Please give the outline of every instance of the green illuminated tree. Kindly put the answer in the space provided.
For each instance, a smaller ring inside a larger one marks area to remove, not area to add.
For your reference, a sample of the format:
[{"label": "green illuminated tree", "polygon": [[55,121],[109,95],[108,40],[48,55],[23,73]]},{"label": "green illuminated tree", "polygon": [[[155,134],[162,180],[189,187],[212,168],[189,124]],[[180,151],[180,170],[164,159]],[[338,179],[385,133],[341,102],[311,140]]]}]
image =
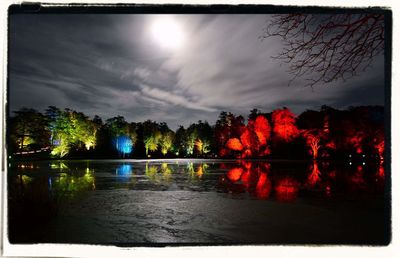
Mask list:
[{"label": "green illuminated tree", "polygon": [[171,131],[163,133],[161,138],[160,139],[159,143],[161,148],[161,153],[165,156],[168,152],[172,150],[174,138],[174,133]]},{"label": "green illuminated tree", "polygon": [[63,157],[68,154],[71,149],[80,150],[84,148],[88,150],[96,145],[96,134],[99,129],[99,125],[95,123],[82,113],[67,109],[63,111],[60,110],[55,107],[50,107],[45,111],[50,122],[49,125],[49,129],[51,132],[51,140],[53,147],[52,154],[58,156]]},{"label": "green illuminated tree", "polygon": [[33,146],[33,148],[47,147],[50,143],[50,136],[51,134],[48,128],[48,120],[46,116],[35,110],[26,108],[22,108],[19,110],[14,112],[14,116],[10,120],[10,139],[12,140],[12,144],[15,149],[24,150],[29,146]]},{"label": "green illuminated tree", "polygon": [[162,137],[162,136],[161,132],[157,131],[156,131],[149,135],[144,139],[144,141],[146,152],[146,156],[148,155],[149,151],[153,152],[157,150],[159,142]]}]

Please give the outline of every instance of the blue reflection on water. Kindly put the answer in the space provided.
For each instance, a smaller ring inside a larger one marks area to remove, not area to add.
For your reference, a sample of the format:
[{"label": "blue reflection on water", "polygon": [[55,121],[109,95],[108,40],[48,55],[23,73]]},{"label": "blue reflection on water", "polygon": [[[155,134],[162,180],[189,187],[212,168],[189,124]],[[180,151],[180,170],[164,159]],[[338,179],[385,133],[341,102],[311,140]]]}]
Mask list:
[{"label": "blue reflection on water", "polygon": [[116,174],[119,176],[129,177],[132,173],[132,165],[126,164],[122,164],[124,165],[120,165],[116,170]]}]

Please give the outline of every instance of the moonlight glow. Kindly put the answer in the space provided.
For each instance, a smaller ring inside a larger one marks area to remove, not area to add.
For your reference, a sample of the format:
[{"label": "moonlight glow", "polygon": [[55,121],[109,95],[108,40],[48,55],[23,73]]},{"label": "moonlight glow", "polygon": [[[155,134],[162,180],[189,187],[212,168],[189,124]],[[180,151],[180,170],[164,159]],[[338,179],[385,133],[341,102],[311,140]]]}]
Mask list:
[{"label": "moonlight glow", "polygon": [[152,23],[151,30],[152,35],[154,39],[161,47],[169,49],[176,49],[182,46],[184,42],[184,36],[183,32],[182,27],[176,20],[171,17],[165,16],[167,17],[162,17],[158,18]]}]

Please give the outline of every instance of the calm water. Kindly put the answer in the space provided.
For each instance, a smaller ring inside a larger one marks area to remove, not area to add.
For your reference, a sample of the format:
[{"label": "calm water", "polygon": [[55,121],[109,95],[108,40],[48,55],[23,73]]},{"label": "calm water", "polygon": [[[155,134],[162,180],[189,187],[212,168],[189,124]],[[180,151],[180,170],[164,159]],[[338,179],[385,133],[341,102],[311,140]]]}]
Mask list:
[{"label": "calm water", "polygon": [[383,164],[355,162],[337,163],[328,162],[242,161],[180,160],[140,161],[128,160],[90,161],[50,161],[10,163],[8,178],[9,236],[12,243],[81,243],[131,245],[162,244],[301,244],[386,244],[389,238],[388,203],[384,201],[384,174]]}]

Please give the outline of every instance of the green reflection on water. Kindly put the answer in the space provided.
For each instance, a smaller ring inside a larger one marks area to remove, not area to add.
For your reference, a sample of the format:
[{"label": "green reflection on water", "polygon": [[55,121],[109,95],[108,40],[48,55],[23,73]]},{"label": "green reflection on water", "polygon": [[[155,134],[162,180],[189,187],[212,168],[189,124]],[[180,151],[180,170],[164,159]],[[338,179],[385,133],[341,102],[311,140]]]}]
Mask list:
[{"label": "green reflection on water", "polygon": [[174,171],[167,163],[163,163],[160,165],[149,165],[149,162],[147,162],[145,168],[145,174],[146,176],[151,182],[155,183],[159,183],[170,182],[172,178],[172,174]]},{"label": "green reflection on water", "polygon": [[61,193],[70,193],[72,198],[76,195],[81,192],[89,190],[95,190],[95,183],[94,170],[91,170],[87,167],[84,176],[77,176],[70,174],[66,173],[62,173],[56,178],[52,184],[52,190]]},{"label": "green reflection on water", "polygon": [[189,177],[191,180],[196,179],[201,179],[204,175],[208,173],[208,169],[209,165],[205,163],[202,163],[196,164],[196,168],[193,163],[194,162],[189,162],[187,166],[187,170]]}]

